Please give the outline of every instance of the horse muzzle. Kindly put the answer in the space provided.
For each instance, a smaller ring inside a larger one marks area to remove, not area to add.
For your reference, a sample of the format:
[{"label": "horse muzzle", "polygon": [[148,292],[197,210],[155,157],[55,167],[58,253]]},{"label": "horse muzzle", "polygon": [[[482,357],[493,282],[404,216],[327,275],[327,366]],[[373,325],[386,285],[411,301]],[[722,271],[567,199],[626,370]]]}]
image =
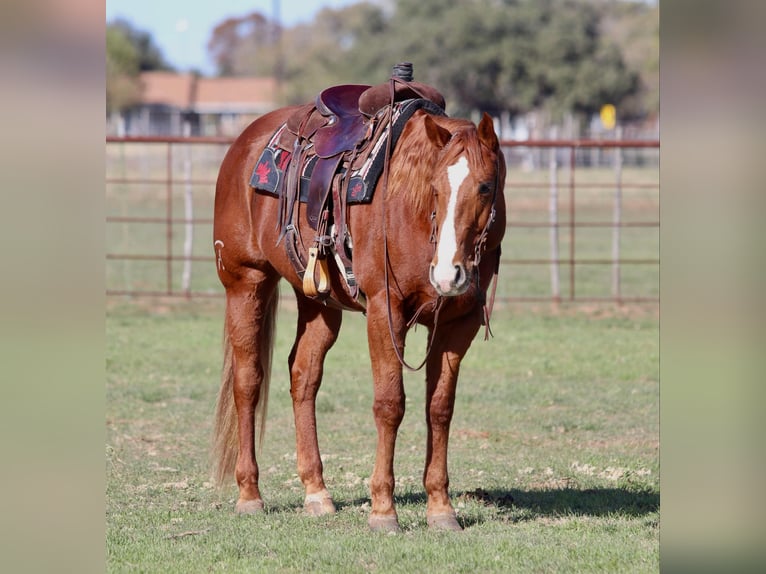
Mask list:
[{"label": "horse muzzle", "polygon": [[463,264],[452,264],[445,266],[434,265],[432,262],[429,272],[429,280],[440,296],[456,296],[465,292],[468,288],[470,284],[470,276]]}]

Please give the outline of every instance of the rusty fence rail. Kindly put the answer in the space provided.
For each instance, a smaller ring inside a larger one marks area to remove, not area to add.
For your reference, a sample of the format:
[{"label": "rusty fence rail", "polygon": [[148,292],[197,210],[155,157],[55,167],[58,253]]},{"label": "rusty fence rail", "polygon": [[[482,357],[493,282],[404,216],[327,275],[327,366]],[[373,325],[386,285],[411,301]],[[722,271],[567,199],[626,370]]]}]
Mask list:
[{"label": "rusty fence rail", "polygon": [[[501,278],[511,289],[498,291],[498,302],[571,302],[658,303],[659,254],[652,241],[641,257],[623,257],[623,230],[659,229],[658,140],[548,140],[501,141],[508,165],[505,191],[508,202],[507,230],[501,269],[511,269],[511,281]],[[154,276],[131,282],[129,277],[116,287],[107,279],[107,296],[220,297],[223,293],[215,278],[214,258],[207,238],[195,241],[195,229],[212,226],[212,205],[217,167],[233,138],[189,137],[119,137],[107,136],[107,197],[119,197],[119,192],[131,196],[130,209],[116,209],[107,201],[107,230],[119,225],[126,235],[152,234],[136,230],[147,228],[161,229],[162,240],[157,234],[126,249],[116,249],[107,241],[107,264],[143,263],[163,266],[161,281]],[[611,230],[609,256],[578,255],[578,230]],[[595,266],[609,266],[611,278],[608,293],[582,293],[578,286],[577,271]],[[514,234],[547,230],[547,239],[535,242],[538,249],[544,242],[548,252],[546,256],[528,257],[513,251]],[[545,293],[538,286],[530,293],[516,292],[514,269],[548,268]],[[654,268],[641,293],[624,293],[622,277],[625,268]],[[623,194],[643,192],[643,202],[650,201],[649,217],[624,218]],[[624,177],[625,150],[637,155],[630,162],[650,163],[649,176],[638,181]],[[525,209],[516,209],[515,198],[518,193],[534,203],[534,216],[524,216]],[[596,163],[602,178],[591,180],[581,178]],[[598,195],[599,208],[580,200],[589,193]],[[531,156],[535,158],[533,168],[520,168]],[[203,146],[207,150],[201,161],[194,151]],[[643,150],[655,152],[647,158],[639,154]],[[195,264],[199,264],[200,273],[191,274]],[[608,218],[602,215],[607,206],[611,212]],[[203,286],[193,284],[196,276]],[[595,160],[587,154],[596,152]]]},{"label": "rusty fence rail", "polygon": [[[622,257],[622,230],[628,228],[659,228],[659,173],[648,182],[625,182],[623,175],[623,150],[659,150],[659,140],[587,139],[574,140],[542,139],[541,140],[519,141],[504,140],[500,143],[506,151],[520,149],[533,150],[548,149],[548,182],[518,182],[512,173],[513,162],[509,161],[509,175],[506,179],[506,193],[513,195],[513,189],[548,190],[548,221],[524,221],[514,218],[513,209],[509,210],[507,225],[508,229],[519,228],[548,228],[550,253],[548,258],[503,258],[502,263],[509,265],[531,265],[550,266],[550,295],[518,295],[507,297],[509,301],[537,302],[542,301],[596,302],[611,301],[618,303],[659,303],[659,287],[657,279],[651,294],[625,295],[622,289],[622,270],[624,266],[651,266],[659,269],[658,249],[649,257]],[[608,182],[577,183],[578,162],[577,153],[589,150],[612,150],[612,159],[609,165],[613,171],[613,180]],[[585,220],[578,218],[576,195],[579,188],[612,191],[612,216],[610,220]],[[611,290],[608,296],[578,296],[576,290],[576,269],[588,265],[611,265]],[[577,257],[576,231],[580,228],[612,228],[610,257]],[[649,190],[656,195],[657,215],[641,221],[623,221],[623,192],[627,190]],[[561,222],[559,204],[562,187],[567,197],[567,220]],[[567,254],[560,254],[561,231],[567,232]],[[562,266],[568,268],[568,285],[563,289],[561,283]],[[562,185],[559,177],[563,170],[566,178]],[[651,160],[658,168],[659,156]]]}]

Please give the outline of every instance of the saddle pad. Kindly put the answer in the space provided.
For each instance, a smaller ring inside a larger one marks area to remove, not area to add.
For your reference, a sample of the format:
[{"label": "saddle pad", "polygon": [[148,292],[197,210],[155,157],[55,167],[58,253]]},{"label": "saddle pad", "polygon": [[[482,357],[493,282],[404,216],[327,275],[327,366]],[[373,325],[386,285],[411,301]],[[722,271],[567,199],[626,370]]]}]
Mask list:
[{"label": "saddle pad", "polygon": [[250,181],[250,186],[257,189],[279,195],[279,190],[284,181],[284,174],[290,161],[291,154],[276,145],[282,132],[286,129],[286,124],[283,124],[272,136],[255,165]]},{"label": "saddle pad", "polygon": [[[394,149],[406,122],[419,108],[433,115],[445,115],[444,110],[431,101],[423,99],[410,99],[395,104],[391,123],[383,132],[379,139],[372,143],[374,147],[364,164],[351,172],[348,185],[347,204],[369,203],[372,199],[373,193],[384,166],[388,136],[392,136],[392,149]],[[278,146],[279,137],[286,128],[286,123],[276,130],[255,165],[250,181],[250,186],[279,197],[284,191],[285,173],[292,154]],[[312,157],[301,167],[300,202],[306,202],[308,195],[308,185],[317,155]],[[341,168],[341,174],[345,174],[345,168]]]}]

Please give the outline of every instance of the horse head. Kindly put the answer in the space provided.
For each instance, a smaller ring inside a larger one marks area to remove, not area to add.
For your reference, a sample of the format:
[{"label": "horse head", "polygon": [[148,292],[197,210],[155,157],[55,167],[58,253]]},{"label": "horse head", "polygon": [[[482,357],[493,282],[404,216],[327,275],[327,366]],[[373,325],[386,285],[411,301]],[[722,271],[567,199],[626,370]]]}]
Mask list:
[{"label": "horse head", "polygon": [[440,296],[455,296],[464,293],[469,287],[484,248],[484,244],[495,219],[495,204],[498,194],[503,194],[504,176],[504,162],[490,116],[485,113],[478,127],[470,123],[453,131],[441,125],[429,116],[424,117],[424,127],[429,140],[439,150],[432,185],[436,200],[434,219],[436,232],[436,250],[430,265],[429,280]]}]

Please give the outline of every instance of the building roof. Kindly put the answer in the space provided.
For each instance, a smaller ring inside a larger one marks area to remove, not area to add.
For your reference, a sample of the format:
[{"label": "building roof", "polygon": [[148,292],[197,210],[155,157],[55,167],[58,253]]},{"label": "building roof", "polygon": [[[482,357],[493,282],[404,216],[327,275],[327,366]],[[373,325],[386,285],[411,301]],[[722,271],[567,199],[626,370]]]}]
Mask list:
[{"label": "building roof", "polygon": [[207,78],[189,74],[180,74],[169,72],[154,71],[141,73],[141,81],[143,88],[141,104],[165,105],[201,113],[264,113],[276,107],[276,81],[272,78],[240,77]]},{"label": "building roof", "polygon": [[190,74],[180,74],[156,71],[157,72],[144,72],[139,76],[142,87],[141,104],[159,104],[188,109],[191,105],[192,85],[195,78]]},{"label": "building roof", "polygon": [[251,108],[260,112],[271,110],[275,107],[276,83],[273,78],[238,77],[230,78],[199,78],[197,85],[195,104],[198,112],[215,111],[238,111]]}]

